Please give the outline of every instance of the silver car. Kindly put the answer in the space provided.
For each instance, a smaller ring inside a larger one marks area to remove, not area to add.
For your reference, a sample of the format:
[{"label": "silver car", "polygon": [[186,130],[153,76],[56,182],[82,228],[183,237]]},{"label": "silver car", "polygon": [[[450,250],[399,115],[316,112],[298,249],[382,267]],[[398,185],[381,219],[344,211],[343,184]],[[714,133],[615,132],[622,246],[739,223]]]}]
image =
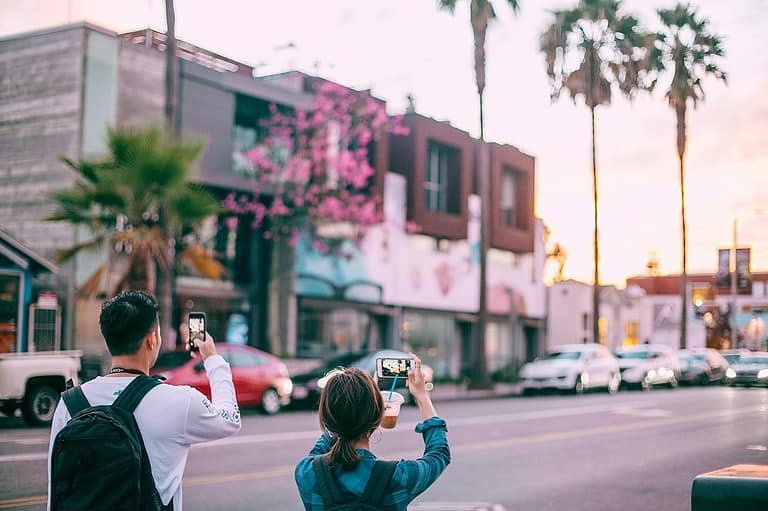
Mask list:
[{"label": "silver car", "polygon": [[571,392],[580,394],[590,389],[604,389],[611,393],[618,391],[621,381],[618,363],[608,349],[598,344],[571,344],[558,346],[549,350],[546,354],[523,366],[520,373],[523,394],[531,394],[537,390],[552,389]]},{"label": "silver car", "polygon": [[677,387],[680,376],[680,363],[676,351],[666,346],[650,344],[619,349],[615,353],[619,363],[623,384],[629,387],[640,388],[648,390],[657,385],[666,385],[672,388]]}]

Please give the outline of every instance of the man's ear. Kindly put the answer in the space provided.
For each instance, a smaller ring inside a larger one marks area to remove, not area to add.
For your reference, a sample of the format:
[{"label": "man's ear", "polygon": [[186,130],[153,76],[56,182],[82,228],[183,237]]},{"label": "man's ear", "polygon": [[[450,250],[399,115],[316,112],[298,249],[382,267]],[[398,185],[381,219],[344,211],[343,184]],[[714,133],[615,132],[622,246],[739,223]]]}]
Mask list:
[{"label": "man's ear", "polygon": [[146,337],[144,342],[146,343],[147,347],[150,351],[154,351],[156,348],[158,343],[160,342],[157,333],[157,329],[153,329]]}]

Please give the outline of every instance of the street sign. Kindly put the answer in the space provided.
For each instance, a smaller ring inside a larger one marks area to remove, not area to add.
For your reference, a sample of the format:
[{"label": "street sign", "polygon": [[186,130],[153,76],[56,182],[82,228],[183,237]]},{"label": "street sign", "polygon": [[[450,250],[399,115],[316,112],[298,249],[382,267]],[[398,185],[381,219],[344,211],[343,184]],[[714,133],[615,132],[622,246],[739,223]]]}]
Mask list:
[{"label": "street sign", "polygon": [[[736,252],[737,287],[739,294],[751,294],[752,290],[752,280],[750,267],[751,259],[751,248],[738,248]],[[731,249],[719,249],[718,254],[718,269],[716,275],[717,288],[725,290],[730,289],[731,281]]]}]

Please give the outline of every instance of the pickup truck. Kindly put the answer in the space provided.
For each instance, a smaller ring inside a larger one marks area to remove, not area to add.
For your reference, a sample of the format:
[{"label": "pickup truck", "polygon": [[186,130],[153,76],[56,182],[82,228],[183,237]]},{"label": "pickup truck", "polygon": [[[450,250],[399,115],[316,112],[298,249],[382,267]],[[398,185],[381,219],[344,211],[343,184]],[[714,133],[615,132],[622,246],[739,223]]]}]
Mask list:
[{"label": "pickup truck", "polygon": [[71,379],[75,385],[79,383],[78,374],[81,368],[82,353],[78,351],[53,351],[49,352],[19,353],[0,354],[0,412],[13,417],[17,409],[21,408],[23,417],[29,425],[43,425],[50,424],[61,393],[65,390],[67,381]]}]

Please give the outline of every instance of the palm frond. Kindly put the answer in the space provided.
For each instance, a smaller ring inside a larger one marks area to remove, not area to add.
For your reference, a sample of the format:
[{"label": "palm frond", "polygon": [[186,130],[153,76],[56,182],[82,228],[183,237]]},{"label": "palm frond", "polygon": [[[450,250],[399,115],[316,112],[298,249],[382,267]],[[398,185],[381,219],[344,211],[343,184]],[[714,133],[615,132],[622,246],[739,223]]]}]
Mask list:
[{"label": "palm frond", "polygon": [[215,215],[223,211],[218,200],[209,192],[199,187],[189,186],[183,192],[172,198],[170,204],[171,210],[180,223],[185,224],[194,224],[198,223],[208,216]]},{"label": "palm frond", "polygon": [[56,260],[59,265],[69,260],[77,254],[84,251],[98,251],[102,249],[106,238],[103,236],[98,236],[88,241],[77,243],[65,249],[59,250],[56,254]]}]

